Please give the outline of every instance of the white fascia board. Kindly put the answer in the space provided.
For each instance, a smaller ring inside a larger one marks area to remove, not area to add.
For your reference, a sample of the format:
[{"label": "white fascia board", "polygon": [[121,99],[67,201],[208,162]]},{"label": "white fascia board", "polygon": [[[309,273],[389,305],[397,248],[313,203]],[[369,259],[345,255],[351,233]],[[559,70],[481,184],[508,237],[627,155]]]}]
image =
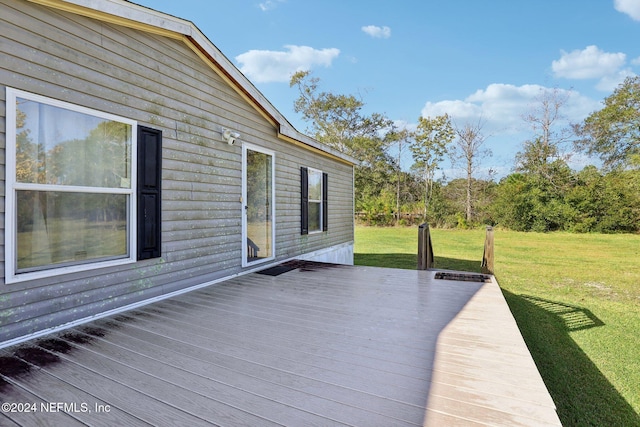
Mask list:
[{"label": "white fascia board", "polygon": [[39,3],[55,7],[55,3],[64,3],[81,7],[139,23],[148,25],[181,34],[188,35],[196,28],[191,22],[171,15],[124,0],[47,0],[43,1],[39,0],[29,0]]}]

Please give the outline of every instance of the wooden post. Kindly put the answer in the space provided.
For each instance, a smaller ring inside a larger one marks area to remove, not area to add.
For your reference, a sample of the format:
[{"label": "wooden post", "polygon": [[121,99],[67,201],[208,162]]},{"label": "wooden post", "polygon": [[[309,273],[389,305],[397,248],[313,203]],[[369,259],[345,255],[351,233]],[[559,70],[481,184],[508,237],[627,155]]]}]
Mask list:
[{"label": "wooden post", "polygon": [[494,235],[492,226],[487,226],[486,231],[486,236],[485,240],[483,256],[482,260],[481,269],[482,273],[489,274],[494,274]]},{"label": "wooden post", "polygon": [[426,249],[425,247],[426,235],[428,232],[428,226],[425,227],[426,224],[421,224],[418,228],[418,245],[417,268],[419,270],[426,270]]},{"label": "wooden post", "polygon": [[429,228],[428,224],[424,223],[419,226],[418,233],[418,261],[417,270],[425,270],[430,269],[433,265],[434,260]]}]

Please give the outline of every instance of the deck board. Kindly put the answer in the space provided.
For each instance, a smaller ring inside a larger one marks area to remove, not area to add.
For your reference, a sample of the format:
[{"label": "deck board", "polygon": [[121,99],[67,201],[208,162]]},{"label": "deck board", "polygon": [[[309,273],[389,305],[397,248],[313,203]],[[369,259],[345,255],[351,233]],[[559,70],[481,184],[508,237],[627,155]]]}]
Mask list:
[{"label": "deck board", "polygon": [[[64,425],[63,417],[82,425],[115,425],[332,426],[531,425],[560,425],[553,404],[495,280],[485,283],[434,280],[434,272],[310,263],[278,276],[249,274],[58,333],[48,337],[3,350],[5,355],[27,354],[24,349],[43,352],[42,363],[31,359],[33,369],[20,376],[1,371],[6,384],[0,389],[1,400],[56,401],[111,405],[110,413],[35,414],[40,425]],[[30,425],[34,414],[1,414],[0,422]]]},{"label": "deck board", "polygon": [[[112,427],[111,421],[90,415],[89,411],[96,412],[96,405],[107,405],[107,403],[81,389],[66,382],[64,378],[53,375],[47,371],[32,365],[35,369],[40,369],[37,376],[25,375],[20,377],[20,386],[38,395],[37,412],[43,412],[40,402],[85,403],[92,402],[91,407],[79,405],[74,410],[73,416],[79,425],[84,425],[85,422],[97,427]],[[110,406],[111,416],[116,417],[122,427],[143,425],[141,420],[125,412],[114,406]],[[58,422],[61,424],[66,423],[71,426],[76,424],[65,413],[59,412],[65,419]],[[22,402],[33,402],[34,394],[20,397]],[[51,412],[48,408],[44,411]],[[48,413],[47,419],[52,414]]]},{"label": "deck board", "polygon": [[[417,412],[423,409],[419,406],[395,402],[369,395],[364,404],[352,390],[324,381],[300,375],[270,366],[261,365],[207,351],[200,352],[200,356],[186,356],[184,351],[177,351],[164,346],[126,336],[122,334],[117,336],[118,346],[135,352],[141,356],[136,358],[161,362],[178,368],[180,363],[184,365],[183,369],[187,372],[227,384],[240,389],[255,391],[258,384],[261,390],[269,390],[269,395],[273,396],[293,394],[288,398],[323,399],[328,400],[332,404],[338,402],[355,407],[366,408],[374,402],[378,412],[382,414],[389,413],[401,414],[408,413],[407,418],[415,418]],[[120,349],[110,350],[101,344],[101,351],[109,351],[127,358]],[[209,375],[211,368],[215,368],[215,379]],[[191,386],[195,391],[196,382],[192,382]],[[160,366],[157,370],[163,370]]]},{"label": "deck board", "polygon": [[[30,380],[30,375],[21,375],[19,381],[14,381],[7,378],[7,383],[12,385],[5,385],[0,390],[0,401],[3,403],[10,403],[21,404],[28,403],[31,407],[27,409],[18,410],[18,407],[12,408],[10,407],[8,411],[4,409],[0,415],[0,425],[5,426],[17,425],[20,426],[32,426],[37,427],[42,426],[61,425],[65,425],[70,427],[83,425],[80,421],[63,412],[52,412],[44,414],[40,404],[47,404],[46,400],[40,398],[40,385],[37,386],[35,394],[28,391]],[[43,388],[47,386],[46,381],[43,381]]]}]

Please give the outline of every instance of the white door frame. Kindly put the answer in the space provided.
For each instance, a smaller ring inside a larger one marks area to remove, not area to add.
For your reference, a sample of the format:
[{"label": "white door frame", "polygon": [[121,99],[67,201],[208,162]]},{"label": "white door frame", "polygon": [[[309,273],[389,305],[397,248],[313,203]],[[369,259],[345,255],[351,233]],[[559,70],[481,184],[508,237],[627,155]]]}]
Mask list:
[{"label": "white door frame", "polygon": [[[272,260],[275,258],[276,248],[275,240],[276,234],[276,220],[275,215],[276,209],[275,156],[275,152],[264,148],[247,143],[243,143],[242,150],[242,202],[241,206],[242,226],[242,267],[246,267]],[[271,156],[271,210],[270,214],[271,222],[271,253],[269,257],[261,258],[251,262],[248,261],[248,249],[247,240],[248,236],[247,225],[247,205],[248,201],[247,194],[247,151],[250,150]]]}]

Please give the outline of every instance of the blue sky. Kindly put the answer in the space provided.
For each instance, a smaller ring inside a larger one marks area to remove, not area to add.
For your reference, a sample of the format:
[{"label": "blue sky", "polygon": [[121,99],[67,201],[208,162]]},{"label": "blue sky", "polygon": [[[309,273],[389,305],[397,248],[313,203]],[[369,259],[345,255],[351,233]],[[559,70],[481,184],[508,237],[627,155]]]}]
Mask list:
[{"label": "blue sky", "polygon": [[[542,91],[554,88],[567,92],[568,99],[561,111],[568,122],[578,122],[600,107],[602,101],[626,77],[640,72],[640,0],[521,0],[446,0],[395,1],[301,0],[133,0],[139,4],[191,21],[232,61],[295,127],[304,132],[307,126],[292,109],[298,93],[288,85],[290,75],[297,70],[309,70],[320,79],[321,89],[335,93],[361,95],[368,112],[383,113],[398,124],[412,128],[420,117],[448,113],[457,125],[482,121],[486,144],[494,156],[483,161],[483,167],[497,170],[499,176],[509,173],[516,153],[532,132],[521,116],[531,111]],[[576,169],[589,160],[574,155],[572,163]],[[453,178],[457,172],[449,169],[448,176]]]}]

